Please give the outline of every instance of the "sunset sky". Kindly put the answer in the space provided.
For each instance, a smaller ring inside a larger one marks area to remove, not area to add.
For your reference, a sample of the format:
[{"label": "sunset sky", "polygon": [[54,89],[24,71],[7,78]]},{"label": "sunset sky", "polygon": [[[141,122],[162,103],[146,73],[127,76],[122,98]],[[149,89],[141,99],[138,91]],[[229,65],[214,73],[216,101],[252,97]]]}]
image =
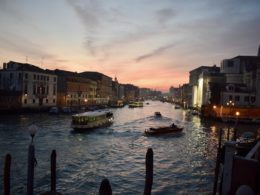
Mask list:
[{"label": "sunset sky", "polygon": [[140,87],[146,87],[167,92],[170,86],[176,86],[188,82],[189,71],[202,65],[209,66],[215,64],[219,66],[221,60],[239,55],[256,55],[260,40],[260,0],[254,0],[132,0],[26,0],[0,0],[0,63],[11,61],[27,62],[45,69],[61,69],[80,72],[85,71],[98,71],[114,78],[116,75],[120,83],[131,83]]}]

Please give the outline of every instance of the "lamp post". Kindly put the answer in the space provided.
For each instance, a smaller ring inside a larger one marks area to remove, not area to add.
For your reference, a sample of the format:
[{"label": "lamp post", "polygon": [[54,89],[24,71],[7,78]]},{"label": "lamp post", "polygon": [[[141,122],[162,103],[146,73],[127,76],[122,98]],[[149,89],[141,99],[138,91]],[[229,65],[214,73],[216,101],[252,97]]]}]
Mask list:
[{"label": "lamp post", "polygon": [[237,128],[238,118],[240,114],[240,112],[236,111],[235,116],[236,114],[236,119],[234,128],[233,141],[236,141],[237,130],[236,126]]},{"label": "lamp post", "polygon": [[227,106],[229,107],[229,111],[228,115],[229,119],[230,119],[232,115],[231,114],[231,108],[235,106],[235,104],[231,99],[228,103],[227,101]]},{"label": "lamp post", "polygon": [[[226,121],[229,122],[231,121],[232,114],[231,116],[231,108],[234,107],[235,103],[231,100],[230,99],[227,103],[228,108],[229,106],[229,110],[228,117],[226,118],[230,119]],[[230,128],[228,123],[228,125],[227,140],[229,140]]]}]

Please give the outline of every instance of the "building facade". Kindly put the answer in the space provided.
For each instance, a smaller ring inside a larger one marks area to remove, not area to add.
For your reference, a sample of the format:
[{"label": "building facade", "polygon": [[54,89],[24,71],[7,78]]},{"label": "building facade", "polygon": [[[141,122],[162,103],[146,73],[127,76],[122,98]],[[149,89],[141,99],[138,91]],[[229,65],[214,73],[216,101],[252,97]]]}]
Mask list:
[{"label": "building facade", "polygon": [[111,101],[113,93],[112,90],[112,78],[101,73],[97,72],[83,72],[78,74],[80,75],[80,76],[85,78],[90,79],[97,82],[97,89],[96,91],[97,97],[96,99],[98,104],[106,104]]},{"label": "building facade", "polygon": [[226,84],[225,88],[222,93],[222,99],[221,104],[224,105],[231,100],[235,105],[239,107],[260,107],[259,101],[259,92],[260,88],[259,81],[259,76],[260,78],[259,72],[260,56],[238,56],[231,59],[227,59],[222,61],[221,66],[221,72],[225,74],[226,80]]},{"label": "building facade", "polygon": [[86,78],[81,77],[78,73],[67,71],[59,70],[55,70],[54,72],[58,77],[58,99],[57,104],[59,107],[63,107],[67,106],[72,107],[78,107],[86,105],[91,105],[96,103],[96,94],[97,84],[96,82]]},{"label": "building facade", "polygon": [[202,66],[191,71],[190,72],[189,80],[189,84],[192,89],[191,101],[191,105],[192,107],[200,109],[203,105],[208,104],[211,98],[211,93],[212,95],[210,88],[210,83],[212,83],[212,75],[216,74],[220,72],[220,68],[215,65],[213,66]]},{"label": "building facade", "polygon": [[36,66],[29,64],[25,64],[11,61],[4,64],[0,79],[1,80],[0,85],[0,89],[11,92],[18,92],[21,105],[20,108],[35,108],[39,109],[48,107],[55,106],[57,102],[57,76],[48,70],[44,70]]}]

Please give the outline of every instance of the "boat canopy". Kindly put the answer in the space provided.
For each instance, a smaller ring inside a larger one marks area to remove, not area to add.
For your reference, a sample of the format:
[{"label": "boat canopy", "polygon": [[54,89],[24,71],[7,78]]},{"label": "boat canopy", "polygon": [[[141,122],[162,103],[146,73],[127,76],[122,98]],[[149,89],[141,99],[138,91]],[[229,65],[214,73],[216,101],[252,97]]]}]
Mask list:
[{"label": "boat canopy", "polygon": [[99,116],[106,115],[110,112],[108,111],[93,111],[89,112],[86,112],[78,114],[73,115],[73,117],[95,117]]}]

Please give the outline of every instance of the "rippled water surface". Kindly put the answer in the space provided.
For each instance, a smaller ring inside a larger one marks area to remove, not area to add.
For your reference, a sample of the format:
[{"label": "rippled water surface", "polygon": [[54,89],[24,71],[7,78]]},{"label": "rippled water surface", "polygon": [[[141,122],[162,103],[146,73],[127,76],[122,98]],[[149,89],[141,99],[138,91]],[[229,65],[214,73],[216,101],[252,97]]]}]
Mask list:
[{"label": "rippled water surface", "polygon": [[[127,107],[110,110],[114,113],[115,121],[110,127],[97,129],[87,133],[76,133],[70,128],[71,119],[70,115],[51,116],[47,114],[41,114],[10,116],[1,116],[0,123],[0,135],[1,167],[0,179],[3,180],[3,172],[4,156],[8,153],[12,154],[11,181],[13,194],[26,194],[27,151],[30,140],[28,132],[28,126],[35,123],[39,128],[35,140],[37,165],[35,169],[35,194],[49,190],[50,186],[50,155],[53,148],[57,150],[57,190],[65,194],[96,194],[103,178],[109,178],[114,194],[142,194],[144,186],[145,166],[145,155],[148,147],[152,147],[154,152],[154,173],[153,194],[207,194],[211,193],[213,186],[217,136],[217,131],[221,125],[208,122],[202,122],[198,116],[190,116],[187,111],[179,109],[175,110],[172,104],[150,101],[149,105],[145,103],[143,108],[137,108],[131,109]],[[183,133],[153,137],[145,136],[143,132],[146,128],[163,125],[169,125],[173,122],[184,127]],[[163,119],[156,119],[153,115],[154,111],[161,111]],[[0,194],[4,190],[1,181],[0,188]]]}]

